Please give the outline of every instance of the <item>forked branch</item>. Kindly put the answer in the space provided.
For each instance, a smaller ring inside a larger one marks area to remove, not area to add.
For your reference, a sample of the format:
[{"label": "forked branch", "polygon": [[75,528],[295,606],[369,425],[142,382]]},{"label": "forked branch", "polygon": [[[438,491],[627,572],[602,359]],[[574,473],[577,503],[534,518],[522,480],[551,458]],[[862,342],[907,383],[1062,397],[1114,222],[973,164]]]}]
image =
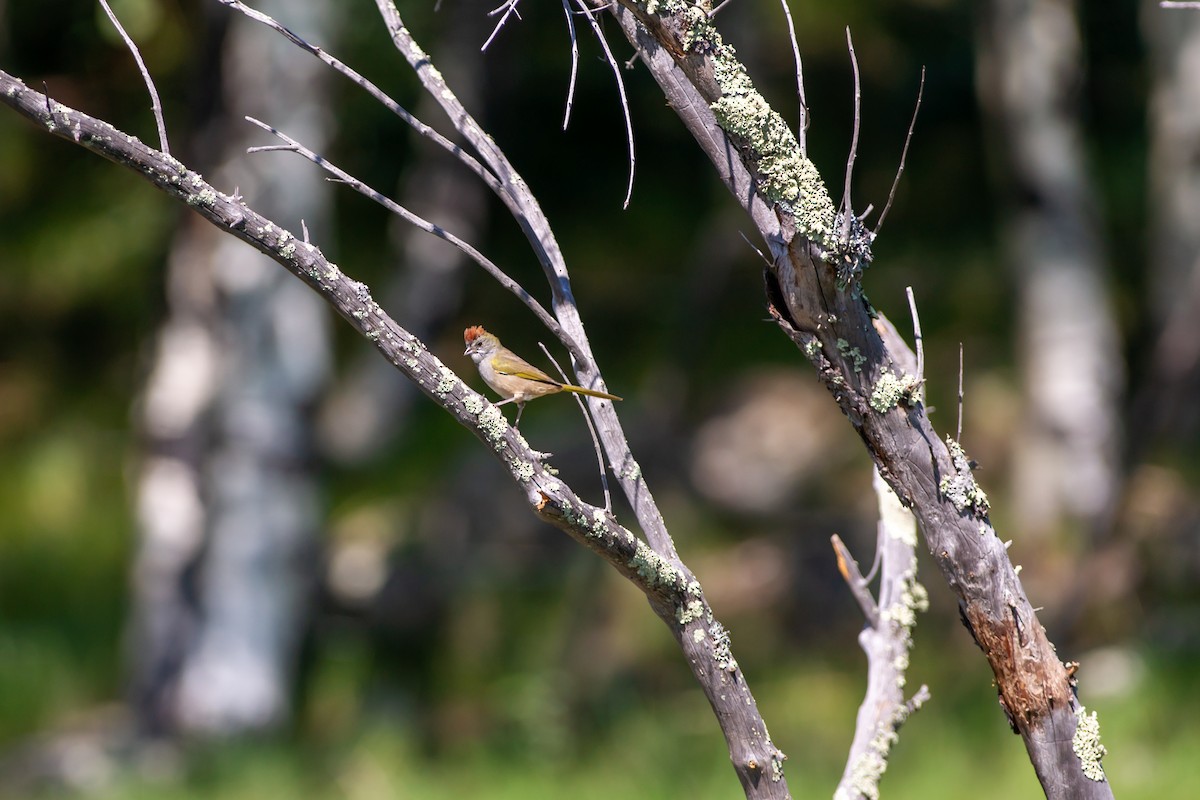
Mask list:
[{"label": "forked branch", "polygon": [[707,16],[682,0],[659,0],[653,4],[622,0],[613,13],[717,171],[757,225],[771,252],[773,267],[767,279],[769,307],[780,328],[800,348],[868,448],[881,476],[917,518],[929,549],[960,602],[963,615],[992,668],[1003,709],[1021,737],[1048,798],[1107,798],[1113,795],[1101,772],[1070,741],[1081,711],[1074,684],[1054,650],[989,519],[987,499],[971,474],[971,463],[955,440],[944,441],[934,430],[915,391],[918,381],[900,367],[909,349],[888,322],[866,303],[861,284],[863,270],[871,263],[870,234],[846,237],[850,196],[846,190],[841,225],[825,184],[778,116],[756,90],[745,69]]}]

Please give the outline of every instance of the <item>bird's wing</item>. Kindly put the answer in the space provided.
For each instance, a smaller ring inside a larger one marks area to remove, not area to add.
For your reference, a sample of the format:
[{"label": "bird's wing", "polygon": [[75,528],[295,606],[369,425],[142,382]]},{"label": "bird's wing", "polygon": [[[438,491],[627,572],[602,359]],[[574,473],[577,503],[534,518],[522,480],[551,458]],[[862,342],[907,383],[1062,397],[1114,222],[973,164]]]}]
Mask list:
[{"label": "bird's wing", "polygon": [[524,379],[559,386],[560,382],[552,378],[547,374],[518,356],[510,354],[498,354],[493,357],[492,366],[499,374],[512,376]]}]

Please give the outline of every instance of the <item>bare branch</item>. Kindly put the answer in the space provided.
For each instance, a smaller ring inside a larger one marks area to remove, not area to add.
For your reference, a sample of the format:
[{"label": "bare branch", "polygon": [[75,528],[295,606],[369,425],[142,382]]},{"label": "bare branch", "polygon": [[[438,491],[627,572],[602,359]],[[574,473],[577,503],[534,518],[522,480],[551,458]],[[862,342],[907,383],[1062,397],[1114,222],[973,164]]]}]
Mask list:
[{"label": "bare branch", "polygon": [[1159,7],[1166,9],[1183,9],[1200,10],[1200,2],[1193,0],[1162,0]]},{"label": "bare branch", "polygon": [[[287,228],[259,214],[240,199],[222,193],[182,163],[102,121],[53,101],[0,69],[0,101],[54,135],[74,143],[136,173],[169,196],[181,201],[210,223],[262,252],[308,285],[424,393],[482,441],[507,470],[538,517],[553,524],[602,557],[643,592],[660,616],[673,620],[685,611],[694,612],[687,638],[692,639],[695,628],[715,637],[721,633],[700,587],[686,570],[666,563],[606,511],[585,502],[558,476],[544,466],[540,457],[487,398],[475,392],[431,352],[423,342],[395,322],[372,297],[369,287],[347,276],[316,247],[299,241]],[[734,661],[728,678],[740,685],[744,682]]]},{"label": "bare branch", "polygon": [[[645,49],[643,59],[735,198],[750,213],[771,250],[773,267],[767,277],[769,307],[778,326],[816,367],[818,377],[863,440],[883,477],[917,516],[927,542],[993,672],[1002,705],[1021,737],[1043,788],[1051,799],[1113,797],[1109,784],[1089,780],[1067,738],[1078,727],[1076,687],[1068,677],[990,521],[986,497],[970,475],[969,460],[951,438],[939,436],[920,403],[909,407],[904,385],[892,370],[909,347],[864,299],[858,277],[870,261],[869,232],[844,246],[841,225],[822,179],[788,136],[778,136],[780,117],[758,96],[743,66],[715,28],[684,4],[658,4],[653,14],[635,0],[623,0],[613,12],[628,37]],[[747,114],[731,105],[728,94],[752,98],[758,110]],[[857,349],[863,359],[860,372],[849,369],[843,353]],[[785,161],[792,183],[780,181],[773,167]],[[755,135],[761,130],[772,131],[768,140]],[[1019,654],[1009,643],[1020,640]]]},{"label": "bare branch", "polygon": [[849,27],[846,27],[846,40],[852,66],[854,81],[854,107],[852,137],[850,150],[845,173],[844,192],[841,207],[843,218],[842,222],[843,226],[842,233],[843,239],[849,239],[853,209],[851,197],[851,188],[854,166],[856,161],[861,119],[861,84],[860,73]]},{"label": "bare branch", "polygon": [[745,233],[739,230],[739,235],[743,240],[758,256],[764,263],[764,265],[768,268],[772,267],[772,262],[762,251],[762,250],[752,243]]},{"label": "bare branch", "polygon": [[716,15],[733,2],[733,0],[724,0],[711,10],[708,14],[709,19],[715,18]]},{"label": "bare branch", "polygon": [[808,118],[802,67],[802,62],[795,30],[795,26],[788,0],[780,0],[783,11],[787,20],[789,36],[792,49],[796,73],[797,94],[799,107],[798,111],[797,140],[801,155],[806,157],[806,135],[808,124]]},{"label": "bare branch", "polygon": [[[596,388],[602,381],[574,300],[566,264],[543,211],[527,185],[499,147],[463,106],[437,70],[431,69],[429,57],[415,41],[404,24],[392,0],[375,0],[398,50],[415,70],[418,78],[432,98],[441,105],[464,138],[470,142],[493,172],[501,178],[503,190],[497,193],[523,231],[542,267],[552,293],[553,311],[567,335],[559,337],[571,355],[578,385]],[[618,483],[633,509],[652,549],[670,563],[678,563],[676,550],[653,495],[630,448],[613,405],[589,400],[589,406],[600,422],[599,431]]]},{"label": "bare branch", "polygon": [[502,194],[505,190],[495,174],[490,172],[476,159],[464,151],[461,146],[448,139],[410,113],[373,83],[338,59],[332,56],[319,47],[310,43],[266,14],[251,8],[238,0],[215,0],[272,29],[301,49],[317,58],[362,88],[382,105],[409,125],[420,134],[436,144],[458,160],[479,177],[497,194]]},{"label": "bare branch", "polygon": [[508,19],[510,15],[514,15],[519,19],[521,18],[517,8],[520,0],[506,0],[502,5],[488,12],[488,16],[492,17],[502,13],[503,14],[490,35],[479,50],[484,51],[488,48]]},{"label": "bare branch", "polygon": [[864,578],[857,563],[842,540],[837,534],[832,534],[831,543],[835,552],[838,570],[871,627],[877,627],[879,623],[879,611],[877,603],[868,588],[869,581]]},{"label": "bare branch", "polygon": [[[577,404],[588,428],[598,462],[599,474],[605,500],[605,510],[611,514],[612,510],[611,496],[607,478],[607,470],[603,454],[594,423],[581,396],[576,393],[572,393],[572,397]],[[537,343],[565,382],[570,382],[562,368],[546,346],[541,342]]]},{"label": "bare branch", "polygon": [[912,318],[917,361],[916,374],[917,386],[920,387],[924,381],[924,361],[923,338],[915,298],[912,287],[908,285],[906,292]]},{"label": "bare branch", "polygon": [[961,341],[959,344],[959,356],[957,410],[957,423],[955,441],[961,441],[962,436],[964,395],[963,384],[964,373],[963,360],[963,345]]},{"label": "bare branch", "polygon": [[579,60],[579,51],[577,37],[570,0],[562,0],[562,6],[566,18],[571,46],[571,69],[564,118],[562,126],[563,130],[567,129],[572,111],[574,95],[577,79]]},{"label": "bare branch", "polygon": [[138,48],[121,24],[106,0],[99,0],[100,4],[130,51],[137,64],[151,98],[152,102],[152,112],[157,126],[161,151],[165,154],[170,155],[165,123],[163,116],[161,102],[154,83]]},{"label": "bare branch", "polygon": [[623,207],[627,209],[631,200],[635,169],[635,152],[631,116],[630,110],[623,80],[619,66],[594,16],[594,12],[586,5],[586,0],[576,0],[577,4],[587,19],[602,48],[615,77],[625,121],[629,162],[629,175],[626,194]]},{"label": "bare branch", "polygon": [[905,167],[906,158],[913,135],[922,99],[925,80],[925,67],[923,65],[921,75],[915,107],[905,139],[897,171],[890,190],[887,201],[872,233],[873,238],[877,237],[884,221],[892,205],[899,182]]},{"label": "bare branch", "polygon": [[835,537],[835,549],[839,548],[839,568],[868,619],[868,625],[858,637],[868,660],[868,684],[857,716],[855,734],[843,776],[835,794],[835,800],[879,797],[878,783],[884,772],[899,727],[930,695],[925,685],[907,702],[903,694],[917,613],[927,609],[928,601],[924,588],[916,579],[916,522],[876,470],[874,484],[879,506],[878,541],[877,551],[881,565],[878,607],[860,577],[856,579],[857,565],[850,559],[851,570],[844,568],[844,545]]},{"label": "bare branch", "polygon": [[[0,71],[0,100],[54,134],[82,146],[138,173],[170,196],[180,199],[211,223],[271,257],[309,285],[426,394],[478,437],[507,469],[538,517],[559,527],[602,558],[640,588],[678,642],[686,660],[715,710],[728,745],[733,765],[749,798],[788,797],[782,766],[786,756],[773,743],[732,650],[728,632],[718,623],[698,581],[672,551],[668,556],[654,550],[616,522],[608,511],[585,503],[548,468],[514,428],[509,426],[496,406],[469,388],[413,335],[395,323],[372,298],[368,287],[346,276],[315,247],[299,242],[288,230],[217,190],[177,161],[100,121],[51,101]],[[641,512],[654,506],[636,495],[632,501]]]},{"label": "bare branch", "polygon": [[386,196],[364,183],[277,129],[248,115],[246,120],[281,139],[286,145],[248,148],[248,152],[267,150],[287,150],[302,156],[333,175],[337,180],[386,208],[412,225],[453,245],[478,264],[502,286],[520,299],[538,318],[546,326],[557,335],[561,329],[556,319],[528,292],[489,259],[471,245],[455,235],[415,214]]}]

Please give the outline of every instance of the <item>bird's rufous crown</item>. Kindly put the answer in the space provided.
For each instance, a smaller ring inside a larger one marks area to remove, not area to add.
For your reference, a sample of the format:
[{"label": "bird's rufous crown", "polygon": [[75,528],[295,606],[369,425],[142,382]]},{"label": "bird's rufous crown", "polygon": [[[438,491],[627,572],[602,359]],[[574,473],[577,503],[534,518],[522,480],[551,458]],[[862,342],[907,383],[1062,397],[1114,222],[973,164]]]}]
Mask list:
[{"label": "bird's rufous crown", "polygon": [[476,325],[466,328],[464,332],[464,342],[469,345],[478,338],[487,334],[486,330],[481,326]]}]

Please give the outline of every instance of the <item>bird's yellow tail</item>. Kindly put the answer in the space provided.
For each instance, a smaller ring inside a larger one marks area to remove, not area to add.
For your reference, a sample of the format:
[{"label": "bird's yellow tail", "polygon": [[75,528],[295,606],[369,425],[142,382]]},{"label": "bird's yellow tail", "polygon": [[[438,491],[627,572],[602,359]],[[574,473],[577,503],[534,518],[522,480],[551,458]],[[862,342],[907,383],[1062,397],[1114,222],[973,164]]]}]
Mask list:
[{"label": "bird's yellow tail", "polygon": [[577,386],[569,384],[562,384],[560,388],[564,391],[616,401],[620,401],[624,399],[618,396]]}]

